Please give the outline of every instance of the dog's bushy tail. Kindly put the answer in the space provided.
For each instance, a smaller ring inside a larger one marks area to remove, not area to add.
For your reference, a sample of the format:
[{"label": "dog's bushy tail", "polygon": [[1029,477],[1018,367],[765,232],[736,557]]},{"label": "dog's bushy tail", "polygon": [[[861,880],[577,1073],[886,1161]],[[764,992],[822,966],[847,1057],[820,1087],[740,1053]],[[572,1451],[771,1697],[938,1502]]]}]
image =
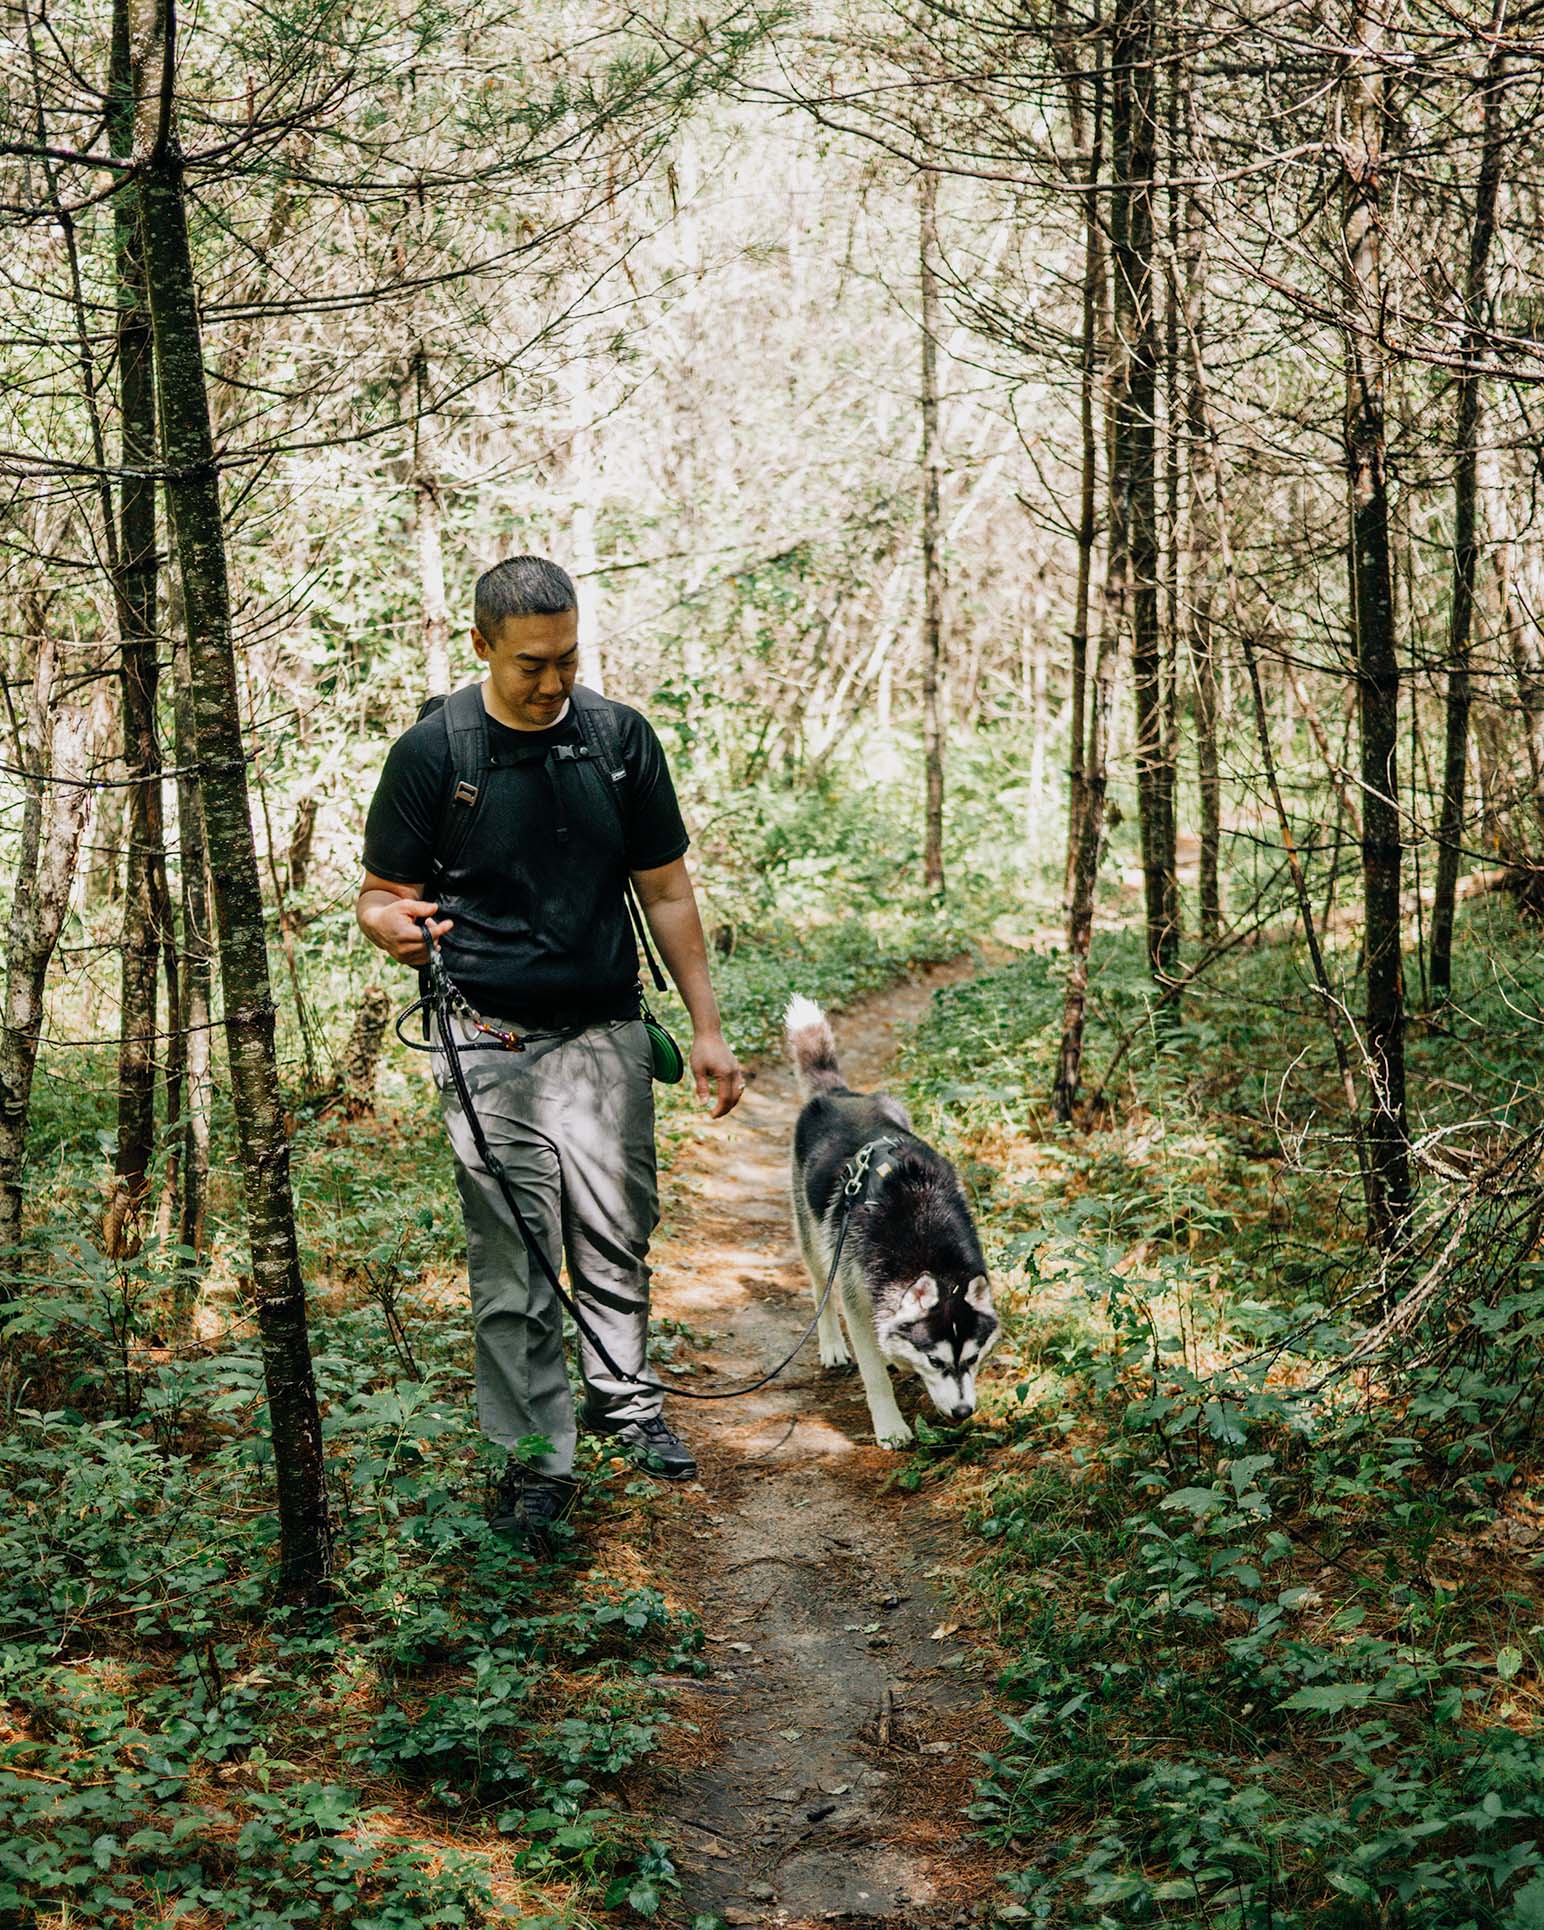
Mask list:
[{"label": "dog's bushy tail", "polygon": [[844,1086],[837,1059],[833,1032],[822,1009],[815,1001],[797,994],[790,1001],[784,1014],[788,1052],[796,1071],[801,1096],[807,1098],[815,1094]]}]

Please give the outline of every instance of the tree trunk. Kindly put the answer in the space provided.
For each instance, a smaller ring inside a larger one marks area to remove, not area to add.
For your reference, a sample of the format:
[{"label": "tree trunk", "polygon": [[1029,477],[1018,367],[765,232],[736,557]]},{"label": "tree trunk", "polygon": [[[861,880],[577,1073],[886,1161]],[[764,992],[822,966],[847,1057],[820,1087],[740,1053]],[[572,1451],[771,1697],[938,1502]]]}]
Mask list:
[{"label": "tree trunk", "polygon": [[314,1596],[324,1587],[330,1565],[330,1533],[318,1407],[310,1356],[274,1035],[274,1016],[257,859],[251,826],[217,461],[211,431],[181,153],[173,113],[174,55],[165,0],[156,0],[147,87],[136,122],[136,154],[159,390],[163,460],[173,517],[188,636],[194,716],[226,1017],[225,1026],[276,1472],[283,1581],[290,1592]]},{"label": "tree trunk", "polygon": [[1121,378],[1115,388],[1114,463],[1117,489],[1123,498],[1129,591],[1139,824],[1145,899],[1147,955],[1152,972],[1160,981],[1172,978],[1178,965],[1177,883],[1172,820],[1167,820],[1159,605],[1155,438],[1157,341],[1153,301],[1153,181],[1156,157],[1153,0],[1120,0],[1114,15],[1112,54],[1112,128],[1115,189],[1112,198],[1112,250],[1115,332],[1120,342]]},{"label": "tree trunk", "polygon": [[1182,579],[1187,553],[1182,528],[1181,466],[1180,281],[1181,191],[1175,181],[1182,171],[1180,152],[1180,110],[1183,69],[1182,34],[1172,21],[1169,28],[1165,114],[1165,152],[1168,177],[1164,263],[1163,419],[1164,425],[1164,612],[1162,630],[1162,755],[1159,775],[1162,786],[1161,820],[1166,833],[1166,920],[1178,941],[1178,800],[1180,651]]},{"label": "tree trunk", "polygon": [[[1065,895],[1070,916],[1081,842],[1081,824],[1086,798],[1088,703],[1088,649],[1093,561],[1097,536],[1097,450],[1096,401],[1099,378],[1099,299],[1104,270],[1098,188],[1102,166],[1104,107],[1103,65],[1095,67],[1092,84],[1092,104],[1086,140],[1087,164],[1084,197],[1084,265],[1079,366],[1079,407],[1081,454],[1077,551],[1078,558],[1071,641],[1071,707]],[[1081,81],[1081,49],[1075,44],[1069,53],[1068,76],[1070,118],[1074,143],[1081,150],[1086,146]]]},{"label": "tree trunk", "polygon": [[383,987],[371,983],[362,993],[340,1063],[339,1095],[344,1116],[356,1120],[372,1109],[380,1057],[394,1003]]},{"label": "tree trunk", "polygon": [[32,1088],[39,1046],[46,976],[62,927],[91,796],[87,775],[89,740],[86,711],[59,703],[56,689],[58,664],[53,642],[39,639],[26,760],[34,775],[27,783],[7,940],[3,1029],[0,1033],[0,1252],[15,1246],[21,1230],[24,1167]]},{"label": "tree trunk", "polygon": [[1494,231],[1503,150],[1502,111],[1506,59],[1498,38],[1494,42],[1483,80],[1483,137],[1464,294],[1465,325],[1457,383],[1454,500],[1454,552],[1448,647],[1448,672],[1442,802],[1430,948],[1430,997],[1438,1005],[1450,996],[1453,925],[1459,869],[1465,836],[1465,791],[1471,694],[1470,652],[1479,546],[1477,534],[1478,446],[1482,401],[1481,378],[1477,367],[1487,300],[1487,268]]},{"label": "tree trunk", "polygon": [[450,636],[451,626],[444,579],[440,483],[435,463],[430,418],[421,411],[427,371],[421,347],[416,364],[417,388],[420,410],[415,422],[415,458],[413,482],[422,615],[422,640],[425,694],[446,696],[451,689]]},{"label": "tree trunk", "polygon": [[1411,1195],[1406,1117],[1400,904],[1401,862],[1397,760],[1399,698],[1386,480],[1384,326],[1380,250],[1384,29],[1378,17],[1356,0],[1344,86],[1342,241],[1344,250],[1347,375],[1345,438],[1350,510],[1351,603],[1361,734],[1366,1006],[1365,1044],[1369,1081],[1367,1229],[1369,1240],[1383,1252],[1395,1245],[1408,1215]]},{"label": "tree trunk", "polygon": [[[206,847],[197,776],[190,770],[198,756],[193,716],[191,673],[185,628],[172,611],[176,763],[179,770],[177,797],[182,922],[182,986],[181,1017],[185,1040],[183,1114],[177,1241],[198,1259],[204,1256],[207,1188],[210,1159],[212,1020],[212,941]],[[179,1337],[185,1338],[193,1314],[195,1275],[185,1270],[186,1289],[179,1295]]]},{"label": "tree trunk", "polygon": [[1103,837],[1106,789],[1106,725],[1111,712],[1111,686],[1115,667],[1120,611],[1111,601],[1111,585],[1118,599],[1123,578],[1114,559],[1112,530],[1112,554],[1107,567],[1106,609],[1101,625],[1093,682],[1089,695],[1089,733],[1084,775],[1084,797],[1069,905],[1067,931],[1068,965],[1064,993],[1063,1026],[1052,1098],[1054,1116],[1064,1124],[1072,1119],[1080,1086],[1094,901]]},{"label": "tree trunk", "polygon": [[[1099,634],[1094,674],[1088,696],[1088,734],[1083,770],[1083,792],[1068,900],[1067,939],[1068,964],[1064,993],[1063,1025],[1052,1095],[1053,1115],[1063,1123],[1071,1122],[1080,1090],[1093,914],[1105,819],[1110,726],[1115,718],[1114,691],[1127,598],[1129,485],[1118,458],[1126,448],[1115,431],[1119,399],[1129,380],[1129,337],[1117,329],[1110,330],[1104,434],[1108,445],[1106,551]],[[1111,259],[1124,228],[1120,195],[1112,197]],[[1097,41],[1096,104],[1103,86],[1103,44]],[[1098,327],[1085,302],[1085,327]]]},{"label": "tree trunk", "polygon": [[919,251],[921,304],[922,520],[923,611],[922,616],[922,726],[925,787],[924,814],[924,887],[937,894],[944,890],[943,837],[944,760],[940,689],[943,665],[943,585],[940,528],[941,458],[938,430],[936,235],[936,175],[925,169],[919,180]]},{"label": "tree trunk", "polygon": [[[104,1244],[112,1255],[136,1251],[144,1234],[139,1220],[149,1189],[156,1130],[157,994],[166,892],[157,711],[158,660],[155,482],[156,410],[151,336],[136,196],[125,190],[113,202],[118,311],[117,334],[121,445],[117,603],[119,618],[127,852],[121,933],[120,1030],[115,1180],[104,1227]],[[134,101],[127,3],[114,7],[109,103],[110,148],[125,159],[132,154]]]},{"label": "tree trunk", "polygon": [[[1186,193],[1184,224],[1184,326],[1187,373],[1185,406],[1189,495],[1186,532],[1188,603],[1186,630],[1192,681],[1199,815],[1198,899],[1202,942],[1213,944],[1220,934],[1221,916],[1219,879],[1221,792],[1217,729],[1219,708],[1213,623],[1213,569],[1217,544],[1211,500],[1221,482],[1214,472],[1203,379],[1206,321],[1206,272],[1205,241],[1208,213],[1199,188],[1192,186]],[[1194,176],[1194,110],[1187,69],[1181,92],[1181,148],[1185,173]]]},{"label": "tree trunk", "polygon": [[[1523,734],[1529,769],[1530,801],[1534,835],[1544,849],[1544,664],[1540,660],[1537,644],[1538,627],[1517,594],[1514,579],[1514,541],[1509,527],[1498,530],[1493,519],[1495,592],[1507,655],[1524,724]],[[1486,850],[1502,850],[1500,799],[1505,793],[1505,786],[1486,785],[1487,805],[1481,840]],[[1505,500],[1498,488],[1493,499],[1499,504]],[[1482,745],[1481,772],[1486,768]],[[1492,767],[1504,760],[1490,759]]]}]

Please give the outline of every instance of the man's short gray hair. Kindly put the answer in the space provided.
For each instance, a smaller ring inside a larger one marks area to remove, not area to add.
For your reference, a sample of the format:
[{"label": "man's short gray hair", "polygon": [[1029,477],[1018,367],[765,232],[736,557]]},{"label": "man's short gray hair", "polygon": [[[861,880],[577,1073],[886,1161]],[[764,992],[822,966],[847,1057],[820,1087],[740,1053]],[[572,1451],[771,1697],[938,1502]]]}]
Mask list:
[{"label": "man's short gray hair", "polygon": [[506,619],[534,615],[555,615],[578,609],[575,585],[566,571],[548,559],[528,554],[502,560],[479,577],[474,592],[474,623],[485,641],[495,641],[500,627]]}]

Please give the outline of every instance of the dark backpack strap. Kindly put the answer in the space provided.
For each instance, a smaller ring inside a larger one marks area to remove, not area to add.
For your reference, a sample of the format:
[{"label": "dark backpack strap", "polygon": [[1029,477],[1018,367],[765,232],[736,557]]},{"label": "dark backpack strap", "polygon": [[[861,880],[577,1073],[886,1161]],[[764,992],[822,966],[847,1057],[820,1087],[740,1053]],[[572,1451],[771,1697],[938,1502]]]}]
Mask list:
[{"label": "dark backpack strap", "polygon": [[420,712],[421,717],[437,708],[443,720],[449,751],[448,781],[442,796],[435,840],[434,875],[441,882],[448,878],[459,860],[485,798],[490,761],[486,713],[479,683],[460,688],[441,701],[431,699]]},{"label": "dark backpack strap", "polygon": [[622,751],[620,734],[613,705],[605,697],[583,685],[574,684],[571,694],[577,725],[604,781],[604,786],[616,809],[619,822],[625,827],[624,799],[629,777]]},{"label": "dark backpack strap", "polygon": [[[612,801],[625,842],[626,814],[624,806],[629,778],[622,751],[620,732],[613,705],[607,698],[583,685],[575,684],[570,694],[579,731],[602,779],[602,787]],[[668,984],[653,950],[646,926],[629,878],[625,882],[624,893],[628,911],[648,965],[655,989],[664,993]]]}]

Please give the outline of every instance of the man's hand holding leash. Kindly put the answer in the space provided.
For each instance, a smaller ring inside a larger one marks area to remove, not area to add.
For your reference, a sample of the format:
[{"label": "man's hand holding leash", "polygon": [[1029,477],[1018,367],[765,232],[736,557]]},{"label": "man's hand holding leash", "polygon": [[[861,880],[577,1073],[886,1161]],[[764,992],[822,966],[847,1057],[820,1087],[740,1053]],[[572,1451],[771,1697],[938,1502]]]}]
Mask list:
[{"label": "man's hand holding leash", "polygon": [[401,964],[420,969],[428,964],[430,938],[437,940],[453,927],[454,920],[435,920],[438,904],[425,902],[401,888],[372,877],[360,897],[356,915],[360,925],[371,942]]}]

